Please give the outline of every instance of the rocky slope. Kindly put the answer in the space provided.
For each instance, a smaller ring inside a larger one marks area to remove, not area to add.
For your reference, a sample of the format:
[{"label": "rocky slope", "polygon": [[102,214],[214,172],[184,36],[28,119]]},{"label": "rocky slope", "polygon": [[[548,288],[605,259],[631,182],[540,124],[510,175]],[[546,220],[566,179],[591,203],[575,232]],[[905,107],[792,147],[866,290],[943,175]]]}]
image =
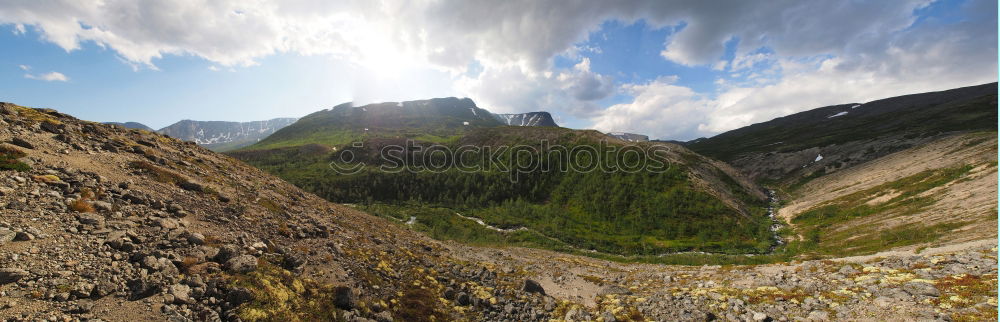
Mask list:
[{"label": "rocky slope", "polygon": [[296,118],[277,118],[269,120],[247,122],[203,121],[183,120],[163,128],[157,132],[188,141],[194,142],[214,151],[226,151],[236,149],[253,144],[267,137],[277,131],[296,122]]},{"label": "rocky slope", "polygon": [[916,248],[997,237],[997,146],[996,131],[947,136],[852,167],[835,171],[796,187],[785,188],[782,192],[791,198],[778,214],[804,234],[814,233],[817,238],[820,252],[844,255],[877,251],[890,248]]},{"label": "rocky slope", "polygon": [[509,114],[493,114],[496,119],[505,125],[512,126],[550,126],[554,127],[558,126],[552,117],[548,112],[527,112],[529,113]]},{"label": "rocky slope", "polygon": [[551,319],[620,321],[725,319],[730,320],[894,320],[996,320],[996,241],[871,258],[752,266],[670,266],[618,263],[539,250],[474,247],[430,240],[405,228],[405,223],[394,223],[339,205],[334,205],[254,168],[191,143],[151,133],[77,120],[54,111],[30,109],[4,103],[0,107],[0,216],[0,320],[213,321],[218,320],[361,321],[486,320],[542,321]]}]

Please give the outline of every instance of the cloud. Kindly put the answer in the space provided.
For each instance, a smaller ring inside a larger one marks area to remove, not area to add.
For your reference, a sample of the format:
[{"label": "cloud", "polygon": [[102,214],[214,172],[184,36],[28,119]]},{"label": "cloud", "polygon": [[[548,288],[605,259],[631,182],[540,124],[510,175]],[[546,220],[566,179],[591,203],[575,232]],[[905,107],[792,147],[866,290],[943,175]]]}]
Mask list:
[{"label": "cloud", "polygon": [[[900,95],[948,89],[997,81],[997,67],[996,10],[996,1],[967,1],[961,10],[964,18],[958,22],[931,19],[912,26],[913,17],[888,17],[896,23],[880,22],[895,27],[896,32],[872,31],[854,34],[857,39],[844,40],[847,45],[837,48],[823,41],[796,45],[784,43],[785,39],[795,39],[798,31],[783,34],[780,41],[775,41],[776,35],[768,35],[774,53],[751,52],[737,53],[736,57],[726,64],[716,63],[716,67],[728,67],[731,73],[716,80],[716,90],[710,99],[674,85],[659,82],[623,86],[635,93],[633,102],[613,106],[590,120],[596,129],[608,131],[633,131],[659,138],[686,140],[715,134],[797,112],[824,106],[854,102],[863,102]],[[730,32],[718,31],[719,35],[745,32],[734,29]],[[843,9],[829,8],[835,17]],[[870,17],[870,12],[857,12],[860,17]],[[817,33],[843,38],[828,31]],[[920,7],[921,2],[909,6]]]},{"label": "cloud", "polygon": [[[409,1],[241,0],[164,0],[144,3],[127,0],[83,1],[0,1],[0,23],[12,24],[16,34],[28,30],[69,52],[88,42],[107,48],[133,67],[154,68],[156,60],[168,55],[199,56],[221,69],[255,65],[264,57],[277,54],[326,55],[364,67],[368,73],[387,75],[399,70],[432,68],[452,74],[453,88],[486,107],[509,112],[550,110],[562,117],[586,118],[601,128],[646,132],[658,137],[683,138],[710,134],[808,108],[837,103],[866,100],[925,90],[934,90],[996,80],[996,1],[967,0],[957,21],[920,21],[917,13],[932,4],[931,0],[867,1],[778,0],[770,1],[617,1],[529,0],[493,1],[443,0]],[[652,27],[672,30],[666,38],[652,41],[661,45],[660,56],[675,63],[727,73],[714,81],[715,88],[701,94],[667,79],[617,85],[611,77],[590,71],[588,58],[603,50],[586,45],[588,37],[610,19],[630,23],[642,19]],[[597,102],[619,91],[632,96],[631,102],[613,105],[605,112]],[[557,55],[578,62],[575,68],[559,69],[552,62]],[[656,108],[669,118],[657,117]],[[472,65],[477,73],[466,73]]]},{"label": "cloud", "polygon": [[687,87],[674,85],[675,77],[663,77],[644,84],[628,84],[623,86],[623,90],[634,97],[632,102],[614,105],[601,111],[594,119],[594,128],[606,132],[621,131],[647,134],[657,138],[685,136],[698,131],[698,127],[706,120],[705,116],[711,112],[711,102]]},{"label": "cloud", "polygon": [[21,64],[23,65],[18,65],[19,68],[24,71],[27,71],[31,69],[31,66],[25,65]]},{"label": "cloud", "polygon": [[48,73],[38,74],[25,74],[24,77],[30,79],[46,81],[56,81],[65,82],[69,80],[69,78],[63,74],[58,72],[53,71]]},{"label": "cloud", "polygon": [[577,118],[588,118],[601,109],[595,101],[608,97],[616,91],[612,77],[590,71],[590,59],[583,58],[571,68],[555,70],[543,73],[531,73],[513,64],[502,66],[486,66],[481,73],[473,77],[462,77],[457,83],[458,90],[474,98],[479,105],[492,111],[509,113],[544,110]]}]

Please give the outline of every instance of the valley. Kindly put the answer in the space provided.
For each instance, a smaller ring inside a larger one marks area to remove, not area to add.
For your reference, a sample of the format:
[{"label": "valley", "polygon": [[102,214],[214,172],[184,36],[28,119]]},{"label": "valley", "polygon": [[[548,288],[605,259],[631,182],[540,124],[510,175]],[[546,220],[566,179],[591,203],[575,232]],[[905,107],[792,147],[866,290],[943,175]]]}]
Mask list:
[{"label": "valley", "polygon": [[[594,131],[545,126],[508,126],[469,100],[439,99],[358,106],[344,105],[307,116],[255,144],[224,155],[178,139],[146,131],[79,120],[53,110],[28,108],[6,103],[0,106],[0,205],[0,316],[22,319],[85,319],[128,320],[140,314],[155,320],[339,320],[364,321],[497,320],[636,321],[685,320],[996,320],[997,134],[979,121],[911,131],[906,119],[894,126],[908,129],[835,140],[821,146],[801,145],[802,136],[774,138],[786,143],[732,151],[708,145],[715,137],[691,142],[625,141]],[[976,119],[995,101],[995,94],[965,91],[934,103],[953,114],[956,105]],[[469,154],[437,154],[466,147],[507,147],[485,157]],[[381,154],[388,146],[411,171],[383,171],[394,163]],[[850,113],[825,120],[849,120],[848,129],[869,123]],[[736,135],[723,133],[724,146],[743,147]],[[646,164],[645,171],[627,171],[626,164]]]}]

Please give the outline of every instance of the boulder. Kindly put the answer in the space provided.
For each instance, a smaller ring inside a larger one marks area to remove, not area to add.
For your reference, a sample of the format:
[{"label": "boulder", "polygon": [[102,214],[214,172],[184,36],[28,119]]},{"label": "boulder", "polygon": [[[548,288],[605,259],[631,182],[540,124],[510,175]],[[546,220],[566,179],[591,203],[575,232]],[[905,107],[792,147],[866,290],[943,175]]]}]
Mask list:
[{"label": "boulder", "polygon": [[257,268],[257,258],[251,255],[242,255],[229,259],[225,264],[227,271],[234,273],[249,273],[255,271]]},{"label": "boulder", "polygon": [[929,283],[924,282],[920,282],[910,281],[912,282],[905,283],[902,287],[903,290],[908,293],[915,296],[919,295],[923,296],[940,297],[940,291],[933,285]]},{"label": "boulder", "polygon": [[622,294],[626,295],[631,294],[631,291],[626,288],[618,285],[609,285],[600,289],[597,294],[599,296],[604,296],[614,294]]},{"label": "boulder", "polygon": [[353,310],[356,306],[356,298],[354,293],[351,288],[345,286],[341,286],[334,289],[334,305],[339,308],[345,310]]},{"label": "boulder", "polygon": [[522,290],[529,293],[537,293],[542,295],[546,295],[544,288],[537,282],[529,279],[525,279],[522,289]]},{"label": "boulder", "polygon": [[22,269],[14,268],[2,268],[0,271],[0,285],[5,284],[16,282],[21,279],[29,276],[29,272]]}]

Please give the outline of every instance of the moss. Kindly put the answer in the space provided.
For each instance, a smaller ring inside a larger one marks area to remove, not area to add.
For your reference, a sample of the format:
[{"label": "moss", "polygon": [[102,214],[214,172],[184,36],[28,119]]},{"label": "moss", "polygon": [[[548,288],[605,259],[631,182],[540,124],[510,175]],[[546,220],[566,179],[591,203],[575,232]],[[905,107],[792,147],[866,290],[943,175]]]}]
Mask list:
[{"label": "moss", "polygon": [[253,295],[253,300],[242,305],[237,311],[240,318],[246,321],[300,321],[337,320],[337,310],[333,304],[333,289],[331,285],[321,284],[309,279],[304,279],[267,261],[263,261],[258,265],[258,270],[246,275],[233,276],[232,286],[247,288]]},{"label": "moss", "polygon": [[134,168],[142,170],[151,176],[153,180],[164,183],[181,184],[188,181],[185,178],[178,174],[155,165],[146,161],[135,161],[130,164]]},{"label": "moss", "polygon": [[0,171],[5,170],[12,170],[22,172],[29,171],[31,167],[18,159],[27,155],[18,149],[4,145],[0,145]]},{"label": "moss", "polygon": [[283,209],[277,204],[273,201],[269,199],[265,198],[260,198],[257,203],[269,211],[273,213],[279,213],[283,212]]}]

